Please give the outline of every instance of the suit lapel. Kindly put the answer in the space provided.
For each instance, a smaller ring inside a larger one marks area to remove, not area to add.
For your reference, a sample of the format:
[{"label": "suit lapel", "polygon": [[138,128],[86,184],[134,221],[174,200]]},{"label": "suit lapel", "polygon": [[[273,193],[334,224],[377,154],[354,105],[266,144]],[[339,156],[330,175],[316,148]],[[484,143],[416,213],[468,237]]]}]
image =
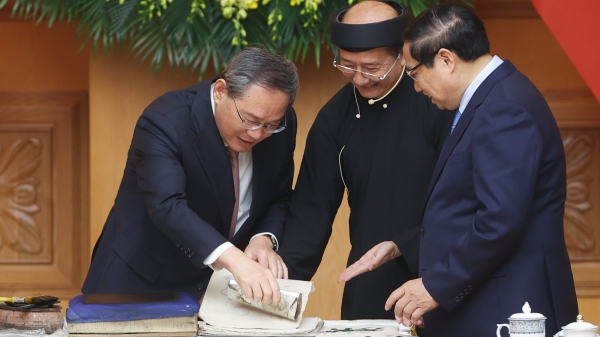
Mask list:
[{"label": "suit lapel", "polygon": [[253,147],[252,151],[253,163],[253,179],[252,202],[251,204],[249,218],[254,214],[257,207],[260,203],[264,194],[265,190],[257,187],[260,186],[268,186],[267,181],[269,173],[270,175],[268,160],[267,156],[272,159],[273,157],[268,155],[275,150],[272,148],[270,139],[267,139]]},{"label": "suit lapel", "polygon": [[[500,80],[517,70],[510,61],[506,60],[491,73],[481,84],[477,89],[462,114],[453,132],[447,138],[433,173],[428,190],[426,195],[425,204],[426,205],[444,167],[448,158],[460,140],[470,124],[475,114],[476,109],[481,105],[491,90]],[[423,212],[425,212],[425,207]]]},{"label": "suit lapel", "polygon": [[474,114],[474,110],[472,105],[468,104],[457,123],[453,132],[448,136],[440,154],[433,173],[426,196],[426,200],[427,202],[433,189],[438,180],[448,158],[462,137],[473,118]]},{"label": "suit lapel", "polygon": [[192,131],[196,133],[197,137],[193,144],[194,149],[204,172],[218,202],[223,228],[223,233],[229,233],[233,209],[235,201],[235,196],[231,166],[227,152],[220,134],[217,128],[212,110],[210,98],[210,88],[211,82],[205,82],[206,85],[201,86],[194,100],[192,107],[192,118],[194,122],[192,126]]},{"label": "suit lapel", "polygon": [[269,159],[273,158],[272,154],[274,150],[272,144],[272,139],[268,138],[255,145],[252,149],[253,172],[252,183],[252,200],[249,212],[249,216],[234,236],[235,237],[244,237],[249,230],[250,226],[245,225],[250,222],[254,222],[254,215],[256,215],[256,209],[262,207],[261,203],[265,198],[264,196],[265,190],[257,187],[260,186],[268,186],[268,179],[271,174],[270,170]]}]

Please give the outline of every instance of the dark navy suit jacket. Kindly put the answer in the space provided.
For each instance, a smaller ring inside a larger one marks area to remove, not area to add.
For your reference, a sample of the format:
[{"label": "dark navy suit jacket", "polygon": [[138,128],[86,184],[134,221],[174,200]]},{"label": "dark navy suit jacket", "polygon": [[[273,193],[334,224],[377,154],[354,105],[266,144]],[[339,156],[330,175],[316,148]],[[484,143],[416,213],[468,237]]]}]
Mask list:
[{"label": "dark navy suit jacket", "polygon": [[[122,181],[115,202],[99,239],[87,278],[82,289],[83,293],[137,293],[171,291],[185,292],[200,299],[213,271],[202,264],[204,260],[215,248],[227,241],[235,199],[231,166],[225,146],[216,126],[210,99],[210,80],[183,90],[166,93],[148,106],[137,122]],[[230,241],[241,248],[251,235],[269,231],[278,237],[282,234],[292,189],[293,171],[293,152],[295,147],[296,119],[294,110],[290,107],[286,112],[288,127],[283,132],[274,134],[253,147],[253,192],[249,218]]]},{"label": "dark navy suit jacket", "polygon": [[434,172],[427,197],[421,231],[420,272],[425,288],[441,306],[424,315],[425,327],[418,335],[423,337],[464,336],[495,336],[496,323],[508,323],[507,317],[521,310],[527,300],[533,311],[546,316],[546,335],[550,337],[575,318],[578,313],[573,278],[564,238],[563,217],[566,194],[566,170],[564,150],[558,127],[543,97],[530,81],[509,62],[505,60],[478,88],[463,113],[454,131],[447,139]]}]

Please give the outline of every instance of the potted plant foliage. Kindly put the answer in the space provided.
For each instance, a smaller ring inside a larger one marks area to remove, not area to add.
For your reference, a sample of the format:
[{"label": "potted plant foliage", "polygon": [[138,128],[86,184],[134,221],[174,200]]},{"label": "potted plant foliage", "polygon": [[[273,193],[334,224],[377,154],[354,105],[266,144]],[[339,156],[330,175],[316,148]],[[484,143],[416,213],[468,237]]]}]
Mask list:
[{"label": "potted plant foliage", "polygon": [[[49,26],[58,21],[71,22],[77,24],[77,34],[84,44],[90,43],[95,54],[99,45],[109,52],[118,45],[132,50],[139,59],[149,61],[152,68],[157,72],[165,61],[171,66],[184,68],[202,76],[211,60],[217,72],[240,49],[249,44],[260,44],[277,51],[293,60],[304,60],[311,47],[318,64],[321,47],[331,48],[328,35],[328,15],[335,10],[352,4],[354,0],[15,0],[11,2],[13,17],[47,22]],[[437,0],[396,0],[410,8],[414,15],[440,2]],[[0,0],[0,8],[8,4],[9,0]]]}]

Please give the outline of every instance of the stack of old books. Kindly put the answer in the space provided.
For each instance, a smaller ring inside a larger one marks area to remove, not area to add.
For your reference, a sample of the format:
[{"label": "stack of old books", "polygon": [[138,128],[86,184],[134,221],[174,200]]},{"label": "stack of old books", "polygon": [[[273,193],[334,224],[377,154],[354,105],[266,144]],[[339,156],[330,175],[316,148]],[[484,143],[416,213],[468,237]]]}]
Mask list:
[{"label": "stack of old books", "polygon": [[196,336],[198,332],[198,315],[199,306],[198,301],[185,293],[160,293],[158,294],[98,294],[80,295],[70,300],[66,313],[67,324],[69,333],[80,337],[84,335],[96,337],[109,336],[144,334],[146,336]]}]

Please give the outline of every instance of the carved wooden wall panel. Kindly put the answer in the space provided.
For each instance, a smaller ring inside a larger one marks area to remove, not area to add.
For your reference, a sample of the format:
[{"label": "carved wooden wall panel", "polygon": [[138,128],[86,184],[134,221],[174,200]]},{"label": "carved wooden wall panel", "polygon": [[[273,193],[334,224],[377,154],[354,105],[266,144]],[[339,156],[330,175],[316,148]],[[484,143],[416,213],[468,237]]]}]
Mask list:
[{"label": "carved wooden wall panel", "polygon": [[567,199],[565,207],[565,238],[572,265],[578,296],[600,296],[600,104],[588,90],[563,90],[543,93],[547,99],[560,127],[567,161]]},{"label": "carved wooden wall panel", "polygon": [[15,263],[29,264],[52,263],[53,242],[52,238],[52,209],[51,162],[52,156],[50,152],[52,141],[51,127],[39,125],[30,126],[22,125],[0,125],[0,264]]},{"label": "carved wooden wall panel", "polygon": [[[597,227],[600,216],[600,209],[592,199],[600,192],[600,168],[598,164],[598,149],[596,144],[600,144],[600,130],[595,128],[580,129],[574,128],[566,128],[561,131],[567,160],[567,199],[565,207],[565,239],[572,261],[600,261],[600,247],[597,243],[600,239],[600,231]],[[597,207],[591,207],[594,203]]]},{"label": "carved wooden wall panel", "polygon": [[0,276],[0,288],[5,295],[15,294],[47,293],[62,297],[71,297],[80,292],[81,284],[89,263],[88,182],[88,112],[87,93],[0,93]]}]

